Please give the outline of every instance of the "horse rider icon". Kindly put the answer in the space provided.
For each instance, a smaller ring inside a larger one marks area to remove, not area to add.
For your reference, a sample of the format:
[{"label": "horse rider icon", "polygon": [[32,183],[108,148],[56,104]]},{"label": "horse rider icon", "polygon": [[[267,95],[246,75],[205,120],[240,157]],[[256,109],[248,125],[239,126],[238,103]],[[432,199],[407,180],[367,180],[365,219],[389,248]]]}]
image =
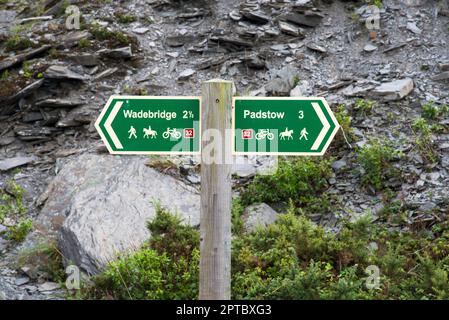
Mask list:
[{"label": "horse rider icon", "polygon": [[307,135],[309,134],[306,129],[307,128],[303,128],[300,133],[300,139],[301,141],[304,137],[305,140],[308,140]]},{"label": "horse rider icon", "polygon": [[127,132],[131,135],[129,135],[129,139],[131,139],[131,137],[135,137],[133,138],[137,139],[136,130],[133,126],[131,126],[129,131]]}]

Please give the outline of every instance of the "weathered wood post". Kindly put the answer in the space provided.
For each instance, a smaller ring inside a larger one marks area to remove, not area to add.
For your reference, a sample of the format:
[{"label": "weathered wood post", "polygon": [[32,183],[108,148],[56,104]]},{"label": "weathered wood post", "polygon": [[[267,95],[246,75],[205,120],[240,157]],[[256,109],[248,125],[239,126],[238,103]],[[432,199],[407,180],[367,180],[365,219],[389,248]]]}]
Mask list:
[{"label": "weathered wood post", "polygon": [[231,152],[231,147],[225,143],[225,138],[231,127],[232,103],[232,95],[233,85],[232,81],[218,80],[211,80],[202,83],[202,124],[201,199],[200,232],[201,236],[200,251],[200,287],[199,298],[207,300],[228,300],[231,296],[230,284],[231,280],[231,170],[232,165],[227,160]]}]

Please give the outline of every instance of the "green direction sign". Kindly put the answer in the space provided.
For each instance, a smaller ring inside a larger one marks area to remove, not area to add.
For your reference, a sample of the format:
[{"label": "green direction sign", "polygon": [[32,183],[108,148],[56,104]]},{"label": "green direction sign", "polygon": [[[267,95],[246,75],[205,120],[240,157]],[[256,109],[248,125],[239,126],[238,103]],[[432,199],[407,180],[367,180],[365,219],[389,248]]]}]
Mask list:
[{"label": "green direction sign", "polygon": [[318,156],[324,154],[339,128],[339,124],[324,98],[310,97],[305,98],[249,97],[233,98],[233,121],[234,143],[233,150],[235,154],[253,154]]},{"label": "green direction sign", "polygon": [[101,113],[95,124],[96,128],[111,154],[195,154],[200,152],[200,133],[201,97],[170,97],[148,96],[111,96]]}]

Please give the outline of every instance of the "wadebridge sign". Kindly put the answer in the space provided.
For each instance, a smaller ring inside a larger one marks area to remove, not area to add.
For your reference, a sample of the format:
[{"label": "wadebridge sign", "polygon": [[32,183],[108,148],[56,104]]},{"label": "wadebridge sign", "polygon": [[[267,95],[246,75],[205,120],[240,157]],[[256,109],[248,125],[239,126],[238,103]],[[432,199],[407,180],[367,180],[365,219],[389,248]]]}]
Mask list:
[{"label": "wadebridge sign", "polygon": [[200,97],[165,97],[143,96],[111,96],[95,124],[97,130],[111,154],[191,154],[200,152],[200,125],[201,103]]},{"label": "wadebridge sign", "polygon": [[[244,154],[307,156],[319,156],[324,154],[339,128],[339,125],[325,99],[314,97],[308,98],[244,97],[235,97],[232,104],[232,154]],[[95,124],[96,128],[111,154],[199,154],[201,144],[201,97],[119,96],[111,96]]]}]

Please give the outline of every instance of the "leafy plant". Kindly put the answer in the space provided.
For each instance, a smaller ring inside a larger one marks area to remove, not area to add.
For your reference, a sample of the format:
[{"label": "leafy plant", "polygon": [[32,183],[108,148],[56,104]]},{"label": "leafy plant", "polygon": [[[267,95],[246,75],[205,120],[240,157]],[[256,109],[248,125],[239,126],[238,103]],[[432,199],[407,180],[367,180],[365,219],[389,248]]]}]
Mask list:
[{"label": "leafy plant", "polygon": [[425,161],[431,164],[436,164],[439,160],[439,155],[434,146],[433,133],[434,131],[439,130],[439,126],[435,124],[431,125],[426,119],[422,118],[418,118],[413,121],[411,126],[415,136],[415,145],[418,151]]},{"label": "leafy plant", "polygon": [[18,257],[18,267],[32,266],[36,266],[36,275],[47,280],[58,282],[63,282],[66,276],[63,264],[63,258],[61,253],[58,248],[55,242],[41,241],[34,246],[21,250]]},{"label": "leafy plant", "polygon": [[365,116],[371,113],[374,108],[376,105],[377,104],[373,101],[369,99],[357,99],[355,102],[354,109],[358,111],[359,112],[361,116]]},{"label": "leafy plant", "polygon": [[182,225],[181,220],[155,203],[156,217],[147,225],[151,233],[151,237],[142,249],[132,254],[122,256],[117,260],[111,263],[103,273],[93,279],[96,286],[87,289],[85,296],[90,297],[110,297],[120,299],[196,299],[198,295],[199,259],[199,233],[193,227]]},{"label": "leafy plant", "polygon": [[119,23],[128,24],[136,21],[137,19],[134,15],[120,11],[119,11],[115,13],[115,17],[116,17]]},{"label": "leafy plant", "polygon": [[24,189],[14,181],[11,180],[7,182],[7,186],[4,190],[0,188],[0,224],[4,224],[8,229],[4,232],[6,237],[7,238],[14,241],[19,242],[23,240],[32,228],[32,221],[25,218],[26,209],[23,202]]},{"label": "leafy plant", "polygon": [[422,115],[423,117],[432,120],[437,120],[447,115],[449,115],[449,107],[445,104],[438,106],[432,101],[428,101],[422,105],[422,110],[423,108]]},{"label": "leafy plant", "polygon": [[358,150],[357,160],[362,170],[361,171],[362,176],[361,180],[363,185],[367,186],[370,185],[376,190],[380,190],[384,187],[384,183],[390,178],[397,175],[398,172],[393,167],[391,163],[394,159],[401,156],[401,153],[397,152],[390,144],[388,141],[381,141],[378,139],[373,139],[370,143]]},{"label": "leafy plant", "polygon": [[26,218],[28,219],[20,219],[16,224],[9,227],[6,236],[7,239],[12,240],[16,242],[20,242],[24,240],[33,227],[33,223],[32,219]]},{"label": "leafy plant", "polygon": [[90,25],[89,30],[93,36],[95,38],[100,41],[104,41],[107,40],[113,43],[117,43],[123,45],[127,45],[131,43],[131,41],[129,37],[122,32],[120,31],[111,31],[97,23],[94,23]]},{"label": "leafy plant", "polygon": [[243,205],[248,205],[252,203],[263,202],[272,203],[293,201],[295,206],[303,208],[309,213],[318,212],[324,212],[330,207],[330,201],[325,192],[328,187],[328,180],[332,174],[332,170],[330,164],[330,160],[324,160],[312,158],[295,158],[286,160],[280,160],[277,171],[271,175],[257,175],[249,185],[246,191],[242,193],[241,197]]},{"label": "leafy plant", "polygon": [[[341,220],[339,233],[331,233],[313,223],[304,216],[296,216],[290,208],[287,213],[279,215],[278,220],[266,228],[234,236],[232,244],[232,298],[239,299],[448,299],[449,222],[440,223],[431,237],[411,230],[399,232],[374,223],[368,214],[353,222]],[[152,234],[148,242],[137,252],[123,256],[111,263],[103,273],[93,278],[94,286],[84,289],[83,298],[149,299],[196,299],[198,295],[199,233],[194,227],[181,225],[178,218],[158,206],[156,216],[149,224]],[[377,266],[381,273],[378,288],[367,288],[367,266]],[[372,249],[371,243],[376,243],[376,249]]]},{"label": "leafy plant", "polygon": [[28,38],[23,36],[17,35],[11,35],[4,43],[5,50],[6,52],[13,51],[19,51],[24,50],[33,46],[35,44]]}]

